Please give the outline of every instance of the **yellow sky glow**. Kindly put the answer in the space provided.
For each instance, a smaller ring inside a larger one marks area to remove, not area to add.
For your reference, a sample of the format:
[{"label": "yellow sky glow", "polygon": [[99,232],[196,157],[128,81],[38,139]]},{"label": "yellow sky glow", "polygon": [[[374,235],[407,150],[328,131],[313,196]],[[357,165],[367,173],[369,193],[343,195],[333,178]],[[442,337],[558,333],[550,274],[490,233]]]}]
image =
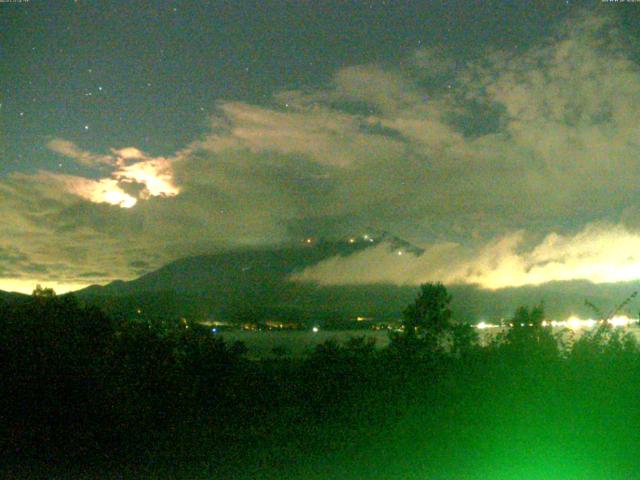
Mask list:
[{"label": "yellow sky glow", "polygon": [[4,278],[0,280],[0,290],[10,292],[14,292],[27,294],[31,294],[38,284],[45,288],[52,288],[57,294],[61,294],[81,289],[91,285],[86,283],[63,283],[48,281],[41,281],[34,279],[24,280],[26,279],[18,279]]}]

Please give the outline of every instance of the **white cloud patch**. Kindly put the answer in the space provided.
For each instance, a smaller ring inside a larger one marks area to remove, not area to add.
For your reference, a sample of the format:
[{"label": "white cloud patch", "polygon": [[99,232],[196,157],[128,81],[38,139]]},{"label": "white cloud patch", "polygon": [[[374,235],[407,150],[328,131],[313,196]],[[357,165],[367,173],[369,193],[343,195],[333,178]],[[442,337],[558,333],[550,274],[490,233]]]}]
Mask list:
[{"label": "white cloud patch", "polygon": [[138,149],[134,147],[126,147],[119,149],[112,149],[113,154],[118,158],[122,160],[129,160],[136,159],[145,160],[149,158],[142,152]]},{"label": "white cloud patch", "polygon": [[125,165],[112,173],[112,177],[121,183],[136,183],[145,187],[139,193],[139,198],[146,199],[157,196],[165,197],[178,195],[180,191],[178,187],[173,183],[172,168],[169,160],[162,158],[156,158]]},{"label": "white cloud patch", "polygon": [[48,141],[47,147],[51,150],[59,154],[72,159],[81,164],[87,166],[112,165],[114,161],[113,157],[106,155],[97,155],[87,151],[80,149],[77,145],[70,141],[58,138]]},{"label": "white cloud patch", "polygon": [[[94,165],[98,163],[112,166],[112,171],[109,177],[96,179],[75,176],[50,174],[50,176],[66,187],[69,192],[96,203],[106,203],[124,208],[132,208],[140,198],[145,200],[151,197],[160,196],[164,197],[177,195],[180,191],[173,181],[173,175],[171,161],[164,158],[151,158],[135,147],[128,147],[120,149],[112,149],[113,156],[100,156],[80,149],[72,142],[60,139],[49,142],[48,147],[54,151],[74,159],[85,165]],[[140,188],[126,188],[136,185]]]},{"label": "white cloud patch", "polygon": [[131,208],[138,202],[135,197],[128,194],[119,186],[118,180],[111,178],[105,178],[98,180],[94,180],[78,176],[62,175],[55,175],[51,174],[51,180],[62,185],[68,192],[95,203],[105,203],[124,208]]},{"label": "white cloud patch", "polygon": [[220,117],[213,118],[213,134],[206,137],[203,141],[194,143],[193,147],[217,153],[230,149],[237,150],[245,149],[253,153],[274,152],[281,154],[305,155],[322,165],[348,167],[366,160],[368,156],[388,155],[395,158],[403,152],[403,146],[394,139],[372,136],[362,130],[363,118],[339,112],[319,103],[308,104],[312,99],[300,97],[295,92],[280,97],[281,109],[271,109],[232,102],[219,104]]},{"label": "white cloud patch", "polygon": [[451,284],[471,284],[490,289],[536,285],[554,281],[587,280],[597,283],[628,281],[640,278],[640,233],[634,233],[620,226],[602,226],[590,225],[576,235],[568,236],[549,234],[542,242],[530,249],[522,248],[524,237],[522,232],[504,236],[473,249],[454,243],[441,243],[427,246],[424,253],[420,256],[389,248],[389,244],[385,242],[347,257],[337,256],[322,262],[292,276],[295,281],[315,282],[326,285],[374,283],[388,283],[402,285],[415,285],[430,281],[441,281]]}]

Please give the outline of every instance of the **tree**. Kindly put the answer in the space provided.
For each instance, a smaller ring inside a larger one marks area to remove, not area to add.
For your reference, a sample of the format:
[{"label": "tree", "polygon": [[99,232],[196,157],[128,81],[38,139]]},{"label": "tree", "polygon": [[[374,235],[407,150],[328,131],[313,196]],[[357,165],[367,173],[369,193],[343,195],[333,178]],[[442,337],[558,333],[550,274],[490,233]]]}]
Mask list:
[{"label": "tree", "polygon": [[56,297],[56,295],[55,291],[51,288],[45,288],[43,287],[39,284],[37,284],[35,289],[33,290],[32,295],[33,297],[37,298],[46,299],[50,299]]},{"label": "tree", "polygon": [[452,326],[451,321],[452,313],[450,307],[451,297],[442,283],[426,283],[421,285],[416,299],[403,312],[403,333],[392,335],[391,339],[393,348],[399,353],[412,357],[417,354],[421,355],[427,352],[432,352],[440,351],[448,339],[446,337],[450,335]]},{"label": "tree", "polygon": [[414,336],[421,338],[428,336],[438,337],[451,329],[451,319],[452,313],[450,307],[451,297],[443,284],[439,283],[425,283],[420,286],[420,290],[414,302],[407,307],[403,312],[403,324],[405,332],[408,336]]},{"label": "tree", "polygon": [[558,346],[557,341],[552,332],[550,326],[544,326],[543,322],[545,317],[544,307],[542,303],[530,309],[523,305],[517,309],[510,323],[511,326],[504,338],[506,346],[511,353],[519,358],[525,358],[529,356],[545,356],[550,358],[557,357],[558,353]]},{"label": "tree", "polygon": [[469,355],[478,344],[479,336],[477,330],[471,325],[467,323],[458,323],[453,326],[451,332],[451,351],[458,359]]}]

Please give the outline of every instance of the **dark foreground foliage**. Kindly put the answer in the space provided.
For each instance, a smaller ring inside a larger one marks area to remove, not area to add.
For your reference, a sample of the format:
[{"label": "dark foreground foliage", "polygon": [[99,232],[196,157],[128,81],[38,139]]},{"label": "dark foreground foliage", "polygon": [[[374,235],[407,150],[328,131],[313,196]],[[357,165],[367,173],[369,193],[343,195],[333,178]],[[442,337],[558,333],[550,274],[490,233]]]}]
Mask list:
[{"label": "dark foreground foliage", "polygon": [[57,297],[41,291],[24,304],[0,307],[0,433],[2,477],[23,478],[348,479],[627,479],[640,477],[640,353],[628,335],[601,327],[564,349],[541,322],[544,313],[539,308],[517,310],[514,320],[519,325],[490,345],[479,347],[471,329],[451,324],[446,290],[436,285],[422,289],[415,303],[405,311],[405,332],[396,336],[388,349],[378,349],[363,339],[354,339],[344,346],[329,341],[301,360],[281,354],[259,361],[247,361],[242,344],[229,344],[205,330],[179,323],[173,326],[112,320],[96,309],[82,307],[71,297]]}]

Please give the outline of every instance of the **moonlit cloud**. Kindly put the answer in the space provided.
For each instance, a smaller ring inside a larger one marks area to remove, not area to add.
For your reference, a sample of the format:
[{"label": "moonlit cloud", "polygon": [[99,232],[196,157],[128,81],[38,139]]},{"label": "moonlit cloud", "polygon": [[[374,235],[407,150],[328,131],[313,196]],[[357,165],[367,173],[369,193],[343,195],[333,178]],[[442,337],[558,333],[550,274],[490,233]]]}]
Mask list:
[{"label": "moonlit cloud", "polygon": [[340,112],[319,103],[308,104],[314,99],[301,97],[295,91],[280,96],[281,109],[266,108],[231,102],[219,104],[220,116],[214,118],[212,124],[214,132],[202,141],[194,143],[193,147],[213,152],[222,152],[226,150],[245,150],[255,153],[270,153],[309,156],[312,160],[322,165],[344,167],[365,161],[368,156],[388,155],[394,157],[401,155],[404,150],[403,145],[395,139],[382,136],[373,136],[363,129],[363,118]]},{"label": "moonlit cloud", "polygon": [[110,178],[106,178],[98,180],[93,180],[81,177],[61,175],[55,175],[54,179],[63,184],[66,188],[68,192],[95,203],[105,203],[125,208],[132,208],[137,202],[136,198],[126,193],[119,185],[117,180]]},{"label": "moonlit cloud", "polygon": [[72,159],[81,164],[86,166],[109,165],[113,164],[114,158],[107,155],[97,155],[79,148],[73,142],[63,139],[57,138],[48,142],[47,147],[51,150],[59,154]]},{"label": "moonlit cloud", "polygon": [[599,226],[591,225],[574,236],[550,234],[537,245],[528,249],[523,247],[524,235],[520,232],[499,238],[473,249],[454,243],[429,244],[422,255],[406,254],[400,255],[386,243],[347,257],[339,256],[324,261],[292,276],[294,280],[330,285],[374,283],[389,283],[403,285],[415,285],[430,281],[443,281],[450,284],[469,284],[491,289],[536,285],[554,281],[588,280],[597,283],[608,283],[640,279],[640,233],[633,233],[620,226]]},{"label": "moonlit cloud", "polygon": [[[75,176],[52,174],[52,178],[57,178],[61,184],[65,185],[69,192],[96,203],[106,203],[124,208],[132,208],[139,200],[157,196],[176,196],[180,191],[173,181],[173,175],[171,161],[164,158],[151,158],[135,147],[128,147],[120,149],[112,149],[113,156],[101,156],[79,149],[73,142],[57,139],[48,144],[49,148],[86,165],[95,164],[89,159],[102,159],[100,163],[112,165],[112,171],[109,177],[96,179]],[[136,196],[132,195],[127,186],[138,185]]]},{"label": "moonlit cloud", "polygon": [[172,170],[170,161],[163,158],[156,158],[126,165],[112,173],[112,177],[122,183],[135,183],[145,186],[140,193],[140,198],[147,199],[153,196],[162,196],[166,197],[179,195],[180,189],[173,183]]},{"label": "moonlit cloud", "polygon": [[149,159],[143,152],[138,149],[134,147],[127,147],[120,149],[112,149],[113,154],[118,158],[123,160],[140,159]]}]

